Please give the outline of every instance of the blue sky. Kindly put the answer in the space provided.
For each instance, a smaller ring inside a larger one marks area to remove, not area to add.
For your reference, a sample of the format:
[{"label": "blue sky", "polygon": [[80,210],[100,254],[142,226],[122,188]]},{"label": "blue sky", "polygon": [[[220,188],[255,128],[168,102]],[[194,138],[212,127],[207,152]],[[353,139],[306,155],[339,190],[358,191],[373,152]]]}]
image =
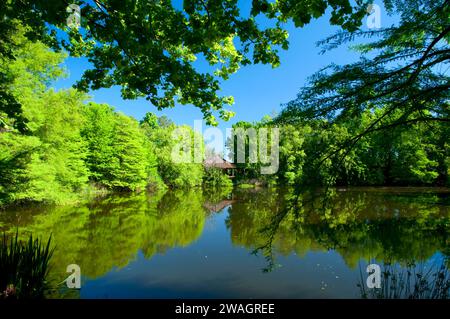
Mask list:
[{"label": "blue sky", "polygon": [[[315,43],[336,32],[338,28],[329,25],[329,14],[321,18],[313,21],[308,25],[302,28],[295,28],[291,23],[286,26],[289,33],[290,48],[286,51],[280,50],[281,66],[274,69],[269,65],[254,65],[243,67],[228,80],[222,83],[222,95],[233,95],[236,103],[230,108],[236,112],[236,116],[228,122],[219,121],[219,128],[223,130],[238,121],[258,121],[265,115],[280,112],[282,103],[286,103],[295,98],[300,88],[305,85],[308,77],[323,67],[331,63],[343,64],[351,62],[358,58],[357,54],[351,51],[345,46],[338,48],[323,55],[319,55],[320,50]],[[139,120],[149,111],[161,115],[166,115],[178,124],[194,125],[194,120],[202,119],[202,115],[198,108],[191,105],[178,105],[174,108],[159,111],[149,102],[144,99],[132,100],[125,100],[121,98],[119,86],[90,92],[93,101],[100,103],[107,103],[113,106],[118,110]],[[90,66],[85,58],[68,58],[65,62],[69,77],[57,81],[54,86],[58,89],[70,87],[74,82],[80,78],[84,70]],[[381,22],[384,27],[393,23],[393,19],[382,10]],[[248,12],[250,1],[241,1],[241,12]],[[199,69],[206,67],[199,62]],[[367,28],[364,23],[363,28]]]}]

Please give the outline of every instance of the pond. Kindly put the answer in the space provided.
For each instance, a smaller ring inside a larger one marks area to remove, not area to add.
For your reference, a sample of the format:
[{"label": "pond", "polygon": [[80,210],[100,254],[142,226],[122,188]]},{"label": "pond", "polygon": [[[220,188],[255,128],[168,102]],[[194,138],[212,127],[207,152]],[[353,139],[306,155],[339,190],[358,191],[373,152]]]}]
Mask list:
[{"label": "pond", "polygon": [[[13,233],[18,229],[21,235],[31,233],[45,239],[51,234],[55,248],[49,275],[51,289],[47,295],[51,298],[350,298],[373,297],[377,294],[387,298],[408,296],[418,277],[423,288],[418,294],[440,294],[435,290],[447,282],[450,251],[450,190],[435,188],[341,188],[319,192],[301,194],[297,209],[290,209],[291,193],[286,189],[262,188],[258,189],[236,189],[230,192],[206,192],[199,189],[130,195],[116,194],[75,206],[50,207],[46,206],[21,207],[0,212],[0,230]],[[383,288],[379,290],[368,289],[366,268],[368,264],[379,264],[383,271]],[[80,265],[82,277],[80,290],[69,289],[60,283],[67,277],[66,268],[70,264]]]}]

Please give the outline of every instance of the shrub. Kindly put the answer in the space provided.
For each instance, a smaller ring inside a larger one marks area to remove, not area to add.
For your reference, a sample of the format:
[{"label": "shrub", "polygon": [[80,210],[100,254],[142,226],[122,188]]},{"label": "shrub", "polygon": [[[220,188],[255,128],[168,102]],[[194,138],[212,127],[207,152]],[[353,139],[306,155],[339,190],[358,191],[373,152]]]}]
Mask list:
[{"label": "shrub", "polygon": [[205,186],[218,187],[231,187],[234,185],[233,184],[229,177],[223,173],[220,169],[214,168],[207,168],[206,170],[205,168],[205,173],[203,178],[203,182]]}]

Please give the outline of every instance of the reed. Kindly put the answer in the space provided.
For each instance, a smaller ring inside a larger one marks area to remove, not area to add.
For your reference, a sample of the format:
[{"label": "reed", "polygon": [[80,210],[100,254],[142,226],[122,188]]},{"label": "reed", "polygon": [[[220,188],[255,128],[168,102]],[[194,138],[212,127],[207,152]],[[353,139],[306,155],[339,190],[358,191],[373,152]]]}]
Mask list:
[{"label": "reed", "polygon": [[27,241],[23,241],[19,240],[18,231],[15,236],[9,237],[4,233],[0,247],[0,298],[17,299],[37,299],[44,298],[44,293],[47,288],[47,284],[46,280],[49,269],[49,263],[54,250],[50,248],[51,242],[51,235],[45,245],[41,240],[30,235]]},{"label": "reed", "polygon": [[381,289],[370,289],[366,288],[364,279],[360,268],[361,277],[358,286],[360,290],[361,297],[364,299],[450,299],[450,273],[444,262],[433,265],[429,265],[426,270],[422,265],[417,266],[413,263],[404,268],[390,264],[385,264],[382,274]]}]

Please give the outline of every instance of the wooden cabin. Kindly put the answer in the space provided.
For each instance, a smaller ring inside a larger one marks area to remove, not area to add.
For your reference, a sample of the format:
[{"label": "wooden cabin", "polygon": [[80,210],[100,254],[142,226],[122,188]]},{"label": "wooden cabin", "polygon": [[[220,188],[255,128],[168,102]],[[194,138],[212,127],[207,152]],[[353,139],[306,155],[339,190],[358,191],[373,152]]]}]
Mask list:
[{"label": "wooden cabin", "polygon": [[219,155],[215,155],[206,159],[204,162],[204,167],[207,168],[216,168],[222,170],[229,178],[233,178],[235,177],[236,169],[236,165],[224,159],[220,156]]}]

